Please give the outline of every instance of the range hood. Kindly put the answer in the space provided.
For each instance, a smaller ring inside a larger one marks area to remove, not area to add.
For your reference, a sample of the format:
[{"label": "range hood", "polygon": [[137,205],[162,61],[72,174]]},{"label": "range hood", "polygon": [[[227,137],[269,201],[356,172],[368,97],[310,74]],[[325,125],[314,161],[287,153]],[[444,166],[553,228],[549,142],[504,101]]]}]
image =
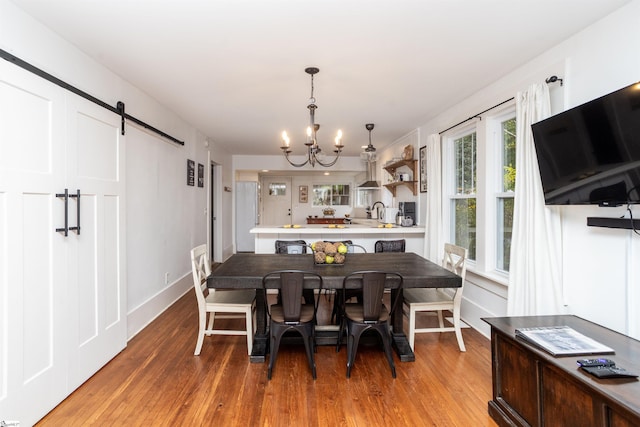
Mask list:
[{"label": "range hood", "polygon": [[369,145],[365,149],[365,151],[361,154],[361,158],[367,163],[366,180],[363,184],[359,185],[358,188],[363,189],[380,189],[380,183],[375,180],[376,155],[376,151],[375,147],[371,144],[371,131],[374,127],[374,124],[366,124],[365,127],[369,133]]},{"label": "range hood", "polygon": [[363,189],[380,189],[380,183],[375,180],[375,173],[376,161],[366,160],[367,166],[367,170],[366,181],[362,184],[357,187]]}]

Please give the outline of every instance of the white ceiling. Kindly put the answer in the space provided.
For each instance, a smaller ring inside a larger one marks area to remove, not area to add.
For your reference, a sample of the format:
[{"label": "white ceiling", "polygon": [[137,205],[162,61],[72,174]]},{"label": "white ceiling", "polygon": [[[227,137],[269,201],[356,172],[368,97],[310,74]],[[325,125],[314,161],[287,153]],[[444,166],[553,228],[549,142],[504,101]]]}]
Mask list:
[{"label": "white ceiling", "polygon": [[[302,154],[302,142],[308,121],[307,103],[310,93],[310,78],[303,70],[311,65],[321,69],[315,78],[316,122],[323,125],[318,134],[321,143],[330,144],[338,127],[344,131],[345,155],[357,155],[369,137],[364,125],[373,122],[372,143],[379,149],[427,122],[431,118],[631,0],[185,0],[11,0],[92,57],[162,103],[233,154],[279,154],[281,131],[288,130],[295,153]],[[132,110],[128,112],[145,121]]]}]

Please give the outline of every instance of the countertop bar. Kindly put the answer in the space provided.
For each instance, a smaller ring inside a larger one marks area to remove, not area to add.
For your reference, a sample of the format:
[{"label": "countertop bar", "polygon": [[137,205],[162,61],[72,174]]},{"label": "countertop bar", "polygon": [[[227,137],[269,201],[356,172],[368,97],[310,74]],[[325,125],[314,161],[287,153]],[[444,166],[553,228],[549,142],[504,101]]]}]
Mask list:
[{"label": "countertop bar", "polygon": [[299,226],[295,224],[289,227],[273,225],[257,226],[249,231],[253,234],[316,234],[314,235],[330,233],[343,234],[425,234],[425,228],[420,226],[405,227],[394,225],[391,227],[378,227],[379,223],[374,220],[354,220],[353,224],[345,224],[341,226],[330,227],[326,224],[300,224]]}]

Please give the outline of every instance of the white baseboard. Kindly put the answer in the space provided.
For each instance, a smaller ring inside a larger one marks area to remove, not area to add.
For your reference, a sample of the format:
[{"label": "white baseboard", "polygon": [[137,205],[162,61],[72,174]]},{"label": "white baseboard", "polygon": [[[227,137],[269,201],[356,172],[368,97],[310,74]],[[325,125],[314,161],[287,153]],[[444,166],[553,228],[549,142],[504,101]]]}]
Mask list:
[{"label": "white baseboard", "polygon": [[[138,333],[148,325],[188,291],[192,291],[193,284],[191,271],[181,278],[174,282],[139,306],[131,310],[127,315],[127,341],[134,337]],[[195,304],[195,297],[194,300],[194,309],[196,309]]]}]

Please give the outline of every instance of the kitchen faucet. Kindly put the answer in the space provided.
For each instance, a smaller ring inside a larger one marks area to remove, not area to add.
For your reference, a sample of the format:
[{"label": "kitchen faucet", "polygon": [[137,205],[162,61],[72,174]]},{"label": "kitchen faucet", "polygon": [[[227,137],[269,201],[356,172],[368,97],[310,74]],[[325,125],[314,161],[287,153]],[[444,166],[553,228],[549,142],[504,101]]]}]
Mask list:
[{"label": "kitchen faucet", "polygon": [[[382,206],[383,209],[386,208],[386,207],[383,202],[379,201],[377,201],[373,203],[371,207],[371,211],[373,211],[377,204],[383,205]],[[382,215],[382,211],[378,209],[377,214],[377,219],[379,220],[382,218],[381,213]]]}]

